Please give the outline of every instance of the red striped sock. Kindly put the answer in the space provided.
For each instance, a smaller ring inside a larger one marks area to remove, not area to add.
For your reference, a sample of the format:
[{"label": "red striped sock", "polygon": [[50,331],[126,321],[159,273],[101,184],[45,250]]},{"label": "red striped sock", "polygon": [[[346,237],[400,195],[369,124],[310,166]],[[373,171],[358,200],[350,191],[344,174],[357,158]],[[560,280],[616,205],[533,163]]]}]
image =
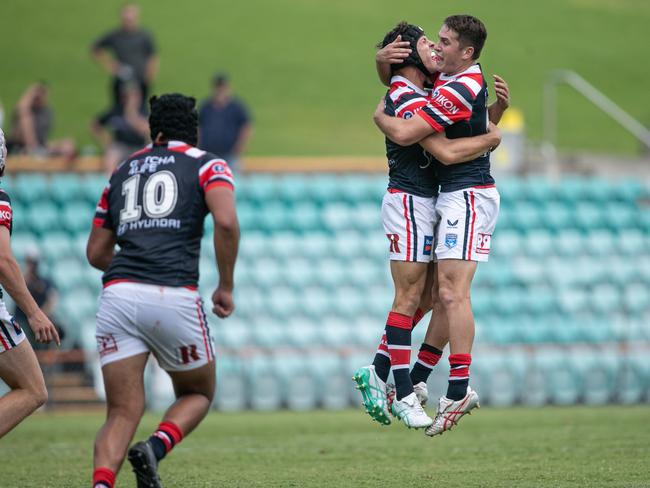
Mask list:
[{"label": "red striped sock", "polygon": [[101,467],[95,469],[93,473],[93,488],[113,488],[115,483],[115,473],[111,470],[105,467]]},{"label": "red striped sock", "polygon": [[453,400],[461,400],[467,393],[467,388],[470,376],[469,369],[472,359],[470,354],[451,354],[449,357],[450,368],[449,383],[446,397]]},{"label": "red striped sock", "polygon": [[375,366],[375,371],[378,376],[382,381],[386,382],[388,378],[390,371],[390,357],[387,345],[386,338],[386,333],[385,330],[382,336],[381,341],[378,347],[373,361],[373,365]]},{"label": "red striped sock", "polygon": [[180,443],[183,438],[183,434],[180,428],[174,423],[168,421],[164,421],[159,424],[158,429],[154,432],[150,438],[156,456],[158,460],[164,458],[173,448],[176,444]]},{"label": "red striped sock", "polygon": [[412,322],[412,328],[415,328],[418,323],[420,322],[424,315],[424,313],[421,308],[418,307],[414,314]]},{"label": "red striped sock", "polygon": [[390,312],[387,320],[386,333],[388,350],[390,355],[391,369],[395,381],[396,393],[396,397],[399,401],[406,396],[413,392],[413,386],[409,375],[411,346],[411,334],[413,321],[412,317],[394,312]]},{"label": "red striped sock", "polygon": [[428,344],[424,343],[421,346],[418,354],[418,358],[410,374],[413,385],[422,382],[426,383],[430,374],[441,358],[442,351]]}]

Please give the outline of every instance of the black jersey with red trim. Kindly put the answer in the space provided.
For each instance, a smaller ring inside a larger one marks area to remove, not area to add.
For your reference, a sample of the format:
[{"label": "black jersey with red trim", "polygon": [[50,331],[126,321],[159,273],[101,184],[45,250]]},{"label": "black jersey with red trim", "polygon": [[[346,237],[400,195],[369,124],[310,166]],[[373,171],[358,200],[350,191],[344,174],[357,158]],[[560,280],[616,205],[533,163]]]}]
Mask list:
[{"label": "black jersey with red trim", "polygon": [[[447,137],[451,139],[486,134],[488,127],[488,114],[487,103],[488,95],[487,84],[484,78],[479,64],[475,64],[459,74],[449,76],[437,72],[433,79],[433,87],[429,104],[430,110],[422,110],[418,114],[426,120],[436,132],[445,131]],[[471,161],[450,165],[444,165],[430,156],[435,161],[442,192],[450,192],[470,187],[495,184],[490,172],[490,156],[489,152]]]},{"label": "black jersey with red trim", "polygon": [[119,248],[103,278],[104,284],[118,279],[165,286],[197,286],[199,277],[198,263],[205,218],[209,211],[205,202],[205,193],[218,185],[234,189],[233,175],[226,161],[182,142],[172,141],[161,145],[150,145],[132,155],[117,168],[104,190],[97,207],[93,225],[114,231]]},{"label": "black jersey with red trim", "polygon": [[[428,158],[423,148],[418,144],[403,147],[386,137],[386,152],[389,168],[389,189],[398,190],[421,197],[432,197],[437,195],[439,185],[435,171],[435,167]],[[414,85],[406,78],[399,76],[392,76],[390,87],[385,98],[386,103],[384,112],[388,115],[408,119],[421,110],[428,110],[429,100],[429,92]]]},{"label": "black jersey with red trim", "polygon": [[[9,196],[4,190],[0,189],[0,226],[7,227],[11,236],[13,224],[13,216],[11,204],[11,200]],[[0,301],[3,297],[3,291],[0,287]]]}]

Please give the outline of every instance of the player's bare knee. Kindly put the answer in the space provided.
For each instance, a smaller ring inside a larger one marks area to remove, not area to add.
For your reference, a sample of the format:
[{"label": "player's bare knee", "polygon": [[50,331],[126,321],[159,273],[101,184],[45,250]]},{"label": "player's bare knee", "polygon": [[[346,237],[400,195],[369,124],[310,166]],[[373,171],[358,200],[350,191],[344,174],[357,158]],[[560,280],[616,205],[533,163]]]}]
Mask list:
[{"label": "player's bare knee", "polygon": [[38,385],[32,392],[32,397],[35,405],[35,409],[39,408],[45,404],[48,400],[49,396],[46,388],[44,384],[42,385]]}]

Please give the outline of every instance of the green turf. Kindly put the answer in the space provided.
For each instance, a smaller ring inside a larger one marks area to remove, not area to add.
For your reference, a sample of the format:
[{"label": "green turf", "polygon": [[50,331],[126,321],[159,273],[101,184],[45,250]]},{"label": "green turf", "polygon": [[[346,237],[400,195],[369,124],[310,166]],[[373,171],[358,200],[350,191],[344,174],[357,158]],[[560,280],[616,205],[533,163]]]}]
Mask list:
[{"label": "green turf", "polygon": [[[541,135],[542,81],[550,69],[567,68],[576,70],[645,124],[650,126],[649,71],[644,55],[650,42],[650,3],[645,0],[556,0],[536,1],[504,0],[492,1],[466,0],[433,2],[381,0],[249,0],[245,2],[142,0],[144,24],[155,32],[163,61],[155,92],[175,90],[203,97],[208,90],[208,79],[216,68],[230,71],[236,87],[252,106],[257,128],[249,152],[259,155],[381,155],[383,142],[369,119],[383,90],[374,76],[374,45],[392,25],[403,18],[419,24],[434,36],[444,16],[465,11],[483,18],[490,35],[482,60],[487,73],[498,72],[510,81],[514,105],[524,109],[529,136],[537,140]],[[30,81],[43,78],[51,82],[57,115],[57,135],[71,134],[88,144],[88,121],[107,104],[108,78],[90,59],[88,47],[94,38],[114,25],[121,0],[90,2],[86,0],[3,0],[0,18],[0,98],[8,110]],[[603,115],[566,89],[560,93],[560,143],[565,147],[629,153],[638,151],[638,143]]]},{"label": "green turf", "polygon": [[[166,487],[367,487],[390,486],[499,487],[650,487],[650,441],[648,434],[650,411],[647,407],[611,407],[590,408],[496,409],[484,408],[463,420],[458,429],[435,439],[426,438],[421,431],[410,431],[397,423],[385,428],[371,421],[362,411],[213,414],[162,463],[161,474]],[[3,470],[0,487],[88,487],[91,470],[92,441],[103,417],[98,414],[40,414],[29,419],[0,442]],[[139,432],[140,437],[150,432],[159,418],[148,413]],[[125,469],[118,479],[118,486],[135,486],[131,474]]]}]

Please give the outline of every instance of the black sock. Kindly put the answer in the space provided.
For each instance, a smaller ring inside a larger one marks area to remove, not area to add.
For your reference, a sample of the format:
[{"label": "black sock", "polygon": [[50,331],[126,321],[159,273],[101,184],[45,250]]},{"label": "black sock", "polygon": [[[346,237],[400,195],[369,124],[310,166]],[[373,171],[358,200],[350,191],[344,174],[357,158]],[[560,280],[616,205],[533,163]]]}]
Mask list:
[{"label": "black sock", "polygon": [[156,459],[159,461],[164,458],[166,454],[166,450],[164,442],[156,436],[152,435],[149,439],[149,441],[153,449]]},{"label": "black sock", "polygon": [[379,346],[376,353],[372,364],[374,365],[376,374],[382,381],[386,382],[389,376],[391,363],[390,362],[390,358],[388,350],[386,343],[386,333],[384,332]]},{"label": "black sock", "polygon": [[417,361],[416,361],[410,374],[411,380],[414,385],[422,382],[426,383],[433,369],[440,359],[443,352],[436,348],[425,343],[423,343],[420,348]]}]

